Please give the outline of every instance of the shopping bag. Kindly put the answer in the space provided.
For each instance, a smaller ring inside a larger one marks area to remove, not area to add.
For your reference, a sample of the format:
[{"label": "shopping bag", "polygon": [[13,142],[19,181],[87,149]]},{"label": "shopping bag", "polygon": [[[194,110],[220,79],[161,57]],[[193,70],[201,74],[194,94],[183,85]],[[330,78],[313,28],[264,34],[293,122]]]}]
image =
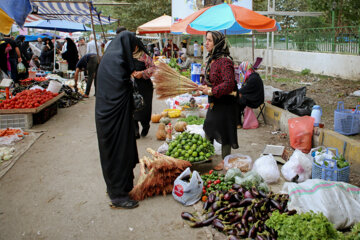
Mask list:
[{"label": "shopping bag", "polygon": [[302,151],[304,153],[308,153],[311,149],[312,143],[313,127],[315,119],[312,117],[308,116],[304,116],[302,117],[292,118],[288,120],[289,135],[290,139],[290,144],[294,149],[298,149]]},{"label": "shopping bag", "polygon": [[17,64],[17,70],[18,74],[25,73],[26,71],[26,69],[23,63],[21,62]]},{"label": "shopping bag", "polygon": [[251,107],[246,107],[244,111],[244,118],[243,129],[254,129],[258,128],[259,124],[255,114],[254,113]]},{"label": "shopping bag", "polygon": [[310,178],[311,178],[312,170],[312,164],[313,162],[311,157],[297,149],[294,152],[288,161],[282,166],[281,171],[284,177],[287,181],[296,182],[302,182]]},{"label": "shopping bag", "polygon": [[202,194],[203,182],[198,172],[196,171],[191,172],[190,168],[189,167],[183,171],[176,179],[174,182],[174,185],[172,193],[174,199],[186,206],[189,206],[194,204],[198,201],[200,200]]}]

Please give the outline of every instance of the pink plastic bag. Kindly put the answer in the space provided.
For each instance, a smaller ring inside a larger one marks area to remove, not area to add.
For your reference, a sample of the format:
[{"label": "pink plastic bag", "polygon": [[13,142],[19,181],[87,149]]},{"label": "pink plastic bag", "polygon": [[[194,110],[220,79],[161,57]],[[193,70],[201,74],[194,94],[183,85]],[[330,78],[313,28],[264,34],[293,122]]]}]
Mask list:
[{"label": "pink plastic bag", "polygon": [[292,118],[288,120],[289,134],[290,140],[290,144],[294,149],[298,149],[302,151],[303,153],[307,153],[311,150],[312,144],[313,127],[315,118],[308,116],[304,116],[302,117]]},{"label": "pink plastic bag", "polygon": [[244,118],[243,129],[254,129],[258,128],[259,124],[255,114],[254,113],[251,107],[246,107],[244,111]]}]

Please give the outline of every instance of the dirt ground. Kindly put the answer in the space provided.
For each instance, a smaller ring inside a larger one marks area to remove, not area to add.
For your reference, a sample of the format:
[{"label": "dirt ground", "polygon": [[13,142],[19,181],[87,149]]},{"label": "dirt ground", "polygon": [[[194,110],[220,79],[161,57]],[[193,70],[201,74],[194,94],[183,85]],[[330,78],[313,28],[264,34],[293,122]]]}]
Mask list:
[{"label": "dirt ground", "polygon": [[[307,90],[306,96],[312,98],[316,103],[322,107],[323,113],[321,119],[325,128],[333,130],[334,128],[334,111],[337,107],[338,101],[344,101],[344,109],[354,109],[358,105],[360,105],[360,97],[351,96],[352,93],[360,89],[360,81],[354,81],[321,75],[307,74],[303,74],[299,72],[290,71],[285,69],[276,69],[275,67],[273,74],[273,79],[271,80],[270,78],[266,81],[263,75],[264,85],[270,85],[285,91],[290,91],[301,87],[306,86]],[[360,141],[360,134],[348,137]]]},{"label": "dirt ground", "polygon": [[[59,109],[58,114],[44,124],[35,126],[35,130],[47,130],[35,143],[0,180],[0,240],[25,240],[104,239],[213,239],[206,234],[206,229],[190,229],[179,216],[182,211],[195,211],[192,207],[184,207],[175,201],[171,195],[153,197],[140,202],[140,206],[132,210],[112,210],[108,205],[109,200],[105,193],[105,186],[100,165],[94,118],[94,109],[95,97],[90,98],[66,109]],[[232,151],[252,156],[253,161],[257,159],[262,152],[266,144],[287,144],[288,140],[279,133],[275,133],[271,126],[262,125],[257,130],[238,130],[238,136],[240,148]],[[139,156],[147,155],[146,148],[151,147],[157,149],[162,143],[154,138],[158,126],[153,124],[147,137],[137,140]],[[194,168],[201,172],[208,171],[219,162],[221,158],[217,157],[211,162]],[[165,103],[154,100],[153,112],[161,112],[165,107]],[[276,192],[282,185],[282,181],[277,185],[271,186]],[[139,173],[138,165],[134,170],[137,177]]]}]

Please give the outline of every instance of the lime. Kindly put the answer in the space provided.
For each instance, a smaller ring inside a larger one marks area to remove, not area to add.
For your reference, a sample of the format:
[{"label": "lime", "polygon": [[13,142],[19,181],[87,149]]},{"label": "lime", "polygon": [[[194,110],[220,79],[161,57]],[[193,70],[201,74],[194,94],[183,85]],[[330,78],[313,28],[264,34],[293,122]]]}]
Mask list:
[{"label": "lime", "polygon": [[175,158],[179,157],[179,152],[176,152],[174,155]]},{"label": "lime", "polygon": [[198,155],[198,153],[197,152],[193,152],[192,155],[193,157],[197,157]]},{"label": "lime", "polygon": [[186,154],[186,150],[181,150],[181,154],[184,155]]},{"label": "lime", "polygon": [[210,153],[206,153],[205,155],[207,159],[208,158],[212,156],[211,155]]},{"label": "lime", "polygon": [[200,156],[204,156],[205,155],[204,152],[200,152],[199,154]]},{"label": "lime", "polygon": [[190,156],[190,154],[188,153],[187,154],[186,152],[185,157],[187,160]]},{"label": "lime", "polygon": [[190,148],[189,144],[188,146],[187,144],[185,147],[185,150],[189,150]]},{"label": "lime", "polygon": [[200,140],[198,140],[197,143],[198,145],[202,145],[202,141]]},{"label": "lime", "polygon": [[184,141],[183,139],[181,142],[181,145],[185,145],[186,143],[185,139]]},{"label": "lime", "polygon": [[195,157],[195,161],[199,161],[200,160],[199,157]]},{"label": "lime", "polygon": [[190,151],[189,149],[187,153],[191,155],[193,152],[193,150],[191,148]]},{"label": "lime", "polygon": [[191,162],[193,162],[195,160],[194,157],[190,157],[189,160]]},{"label": "lime", "polygon": [[192,140],[192,143],[197,143],[197,141],[194,137]]},{"label": "lime", "polygon": [[205,142],[201,145],[205,148],[208,146],[208,143]]},{"label": "lime", "polygon": [[206,159],[205,158],[202,154],[199,158],[201,162],[202,161]]}]

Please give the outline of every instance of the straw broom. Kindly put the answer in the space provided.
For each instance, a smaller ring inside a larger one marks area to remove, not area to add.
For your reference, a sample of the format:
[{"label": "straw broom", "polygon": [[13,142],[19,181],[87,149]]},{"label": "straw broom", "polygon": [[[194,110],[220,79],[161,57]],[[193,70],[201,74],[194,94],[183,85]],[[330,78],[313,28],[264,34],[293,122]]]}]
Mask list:
[{"label": "straw broom", "polygon": [[155,90],[157,95],[160,100],[176,96],[198,90],[198,85],[186,77],[177,72],[177,71],[164,63],[160,62],[156,71],[154,75],[154,84]]}]

